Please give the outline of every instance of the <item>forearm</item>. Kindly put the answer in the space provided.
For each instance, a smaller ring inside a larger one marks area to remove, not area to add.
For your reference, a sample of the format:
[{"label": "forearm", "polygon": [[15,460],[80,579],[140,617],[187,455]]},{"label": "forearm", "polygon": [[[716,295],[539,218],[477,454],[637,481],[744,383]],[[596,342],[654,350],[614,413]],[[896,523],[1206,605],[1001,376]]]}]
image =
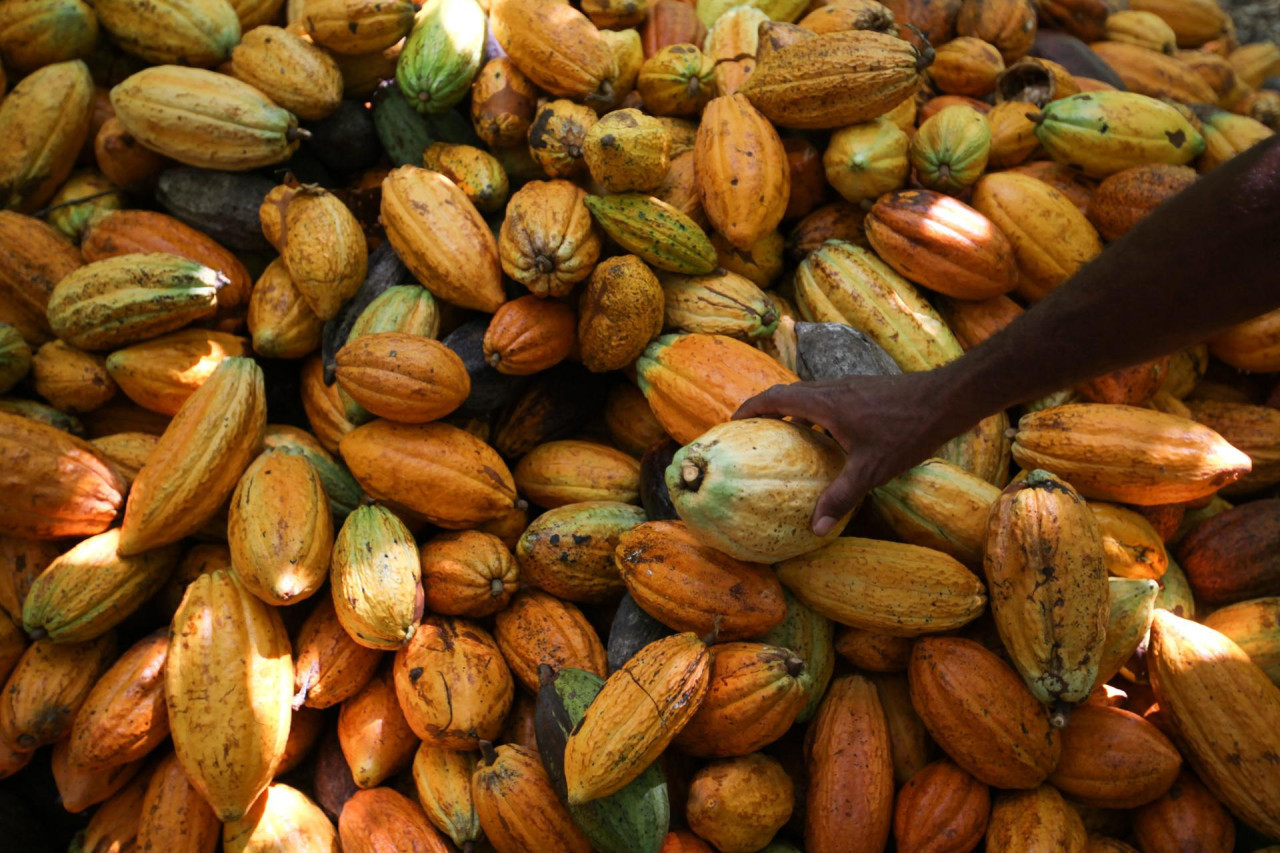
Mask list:
[{"label": "forearm", "polygon": [[1075,384],[1121,367],[1139,363],[1199,342],[1230,326],[1280,306],[1280,137],[1273,137],[1222,166],[1161,207],[1072,278],[997,335],[938,372],[939,383],[950,399],[944,408],[969,424],[1001,409]]}]

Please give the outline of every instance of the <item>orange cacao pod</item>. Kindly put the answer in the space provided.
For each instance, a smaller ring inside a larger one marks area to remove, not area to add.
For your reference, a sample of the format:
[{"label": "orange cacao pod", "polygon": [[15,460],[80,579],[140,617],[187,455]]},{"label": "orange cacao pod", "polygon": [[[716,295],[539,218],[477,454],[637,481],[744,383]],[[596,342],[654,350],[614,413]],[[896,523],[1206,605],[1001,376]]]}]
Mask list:
[{"label": "orange cacao pod", "polygon": [[363,789],[375,787],[409,764],[419,743],[399,704],[392,670],[388,666],[383,673],[370,679],[360,691],[343,702],[338,715],[337,734],[341,748],[356,785]]},{"label": "orange cacao pod", "polygon": [[0,511],[0,521],[7,535],[43,539],[91,535],[104,531],[114,520],[124,500],[125,485],[113,468],[100,456],[93,446],[60,430],[17,415],[0,412]]},{"label": "orange cacao pod", "polygon": [[514,687],[511,674],[495,641],[486,631],[468,620],[447,617],[427,616],[407,644],[396,653],[394,672],[396,691],[406,718],[417,736],[430,745],[452,749],[474,749],[480,740],[498,737],[513,699]]},{"label": "orange cacao pod", "polygon": [[777,227],[785,212],[790,192],[790,173],[785,150],[776,130],[744,95],[731,95],[713,99],[704,110],[695,149],[695,166],[703,208],[713,227],[738,248],[747,249]]},{"label": "orange cacao pod", "polygon": [[988,787],[951,762],[945,759],[927,765],[910,778],[899,793],[894,813],[894,838],[901,853],[942,853],[975,849],[985,835],[990,811],[990,793]]},{"label": "orange cacao pod", "polygon": [[658,521],[635,526],[621,535],[615,557],[617,568],[638,606],[675,631],[690,631],[699,635],[714,634],[719,641],[741,640],[763,634],[782,621],[787,610],[781,585],[768,567],[734,559],[703,544],[682,521]]},{"label": "orange cacao pod", "polygon": [[808,791],[806,796],[805,845],[812,853],[833,853],[837,851],[880,851],[886,846],[892,825],[894,780],[888,729],[875,685],[862,676],[848,675],[833,681],[806,735],[808,758]]},{"label": "orange cacao pod", "polygon": [[606,673],[606,660],[604,647],[594,629],[577,607],[538,590],[523,590],[512,602],[510,606],[497,614],[495,621],[495,639],[514,676],[531,692],[536,692],[539,685],[538,667],[545,664],[557,670],[566,667],[581,669],[603,677]]},{"label": "orange cacao pod", "polygon": [[807,694],[799,678],[804,669],[804,662],[788,649],[757,642],[716,643],[709,647],[711,659],[708,691],[697,711],[676,739],[675,744],[690,755],[720,757],[746,755],[764,747],[783,736],[806,705]]},{"label": "orange cacao pod", "polygon": [[983,782],[1001,788],[1034,788],[1048,776],[1059,759],[1062,744],[1051,724],[1045,707],[1035,699],[1016,672],[991,652],[973,641],[958,638],[924,637],[917,640],[908,672],[912,702],[931,735],[958,765]]},{"label": "orange cacao pod", "polygon": [[71,730],[68,759],[87,770],[98,770],[135,761],[145,756],[168,736],[169,726],[163,690],[168,641],[166,631],[158,631],[142,639],[120,657],[93,686],[76,716]]},{"label": "orange cacao pod", "polygon": [[450,848],[436,830],[427,821],[422,809],[409,798],[390,788],[381,787],[357,792],[344,804],[338,820],[338,831],[344,853],[448,853]]}]

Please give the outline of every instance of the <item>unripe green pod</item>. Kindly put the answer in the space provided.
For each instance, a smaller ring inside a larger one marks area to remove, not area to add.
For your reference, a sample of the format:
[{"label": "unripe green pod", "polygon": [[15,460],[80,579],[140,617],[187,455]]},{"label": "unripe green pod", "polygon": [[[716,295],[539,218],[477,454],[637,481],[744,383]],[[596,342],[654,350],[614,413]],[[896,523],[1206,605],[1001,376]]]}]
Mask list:
[{"label": "unripe green pod", "polygon": [[421,113],[432,114],[448,111],[466,96],[482,64],[486,30],[486,17],[476,0],[429,0],[417,15],[414,27],[396,64],[396,81],[410,103]]}]

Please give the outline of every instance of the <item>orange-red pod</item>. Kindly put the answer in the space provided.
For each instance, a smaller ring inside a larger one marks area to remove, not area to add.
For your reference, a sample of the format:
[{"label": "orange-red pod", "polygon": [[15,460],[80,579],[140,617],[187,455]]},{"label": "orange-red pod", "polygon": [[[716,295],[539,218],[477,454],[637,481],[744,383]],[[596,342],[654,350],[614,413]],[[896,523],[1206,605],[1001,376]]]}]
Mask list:
[{"label": "orange-red pod", "polygon": [[429,824],[421,808],[407,797],[390,788],[380,787],[357,792],[343,806],[338,821],[338,831],[343,853],[448,853],[452,849],[436,829]]},{"label": "orange-red pod", "polygon": [[1133,812],[1134,834],[1142,853],[1180,853],[1191,850],[1201,853],[1230,853],[1235,847],[1236,833],[1235,822],[1224,807],[1190,770],[1183,770],[1166,794]]},{"label": "orange-red pod", "polygon": [[1128,168],[1109,176],[1103,180],[1089,198],[1086,214],[1104,240],[1111,241],[1119,239],[1161,204],[1189,187],[1198,177],[1192,167],[1167,164],[1146,164]]},{"label": "orange-red pod", "polygon": [[125,187],[147,184],[172,163],[169,159],[142,146],[133,135],[128,132],[118,118],[113,115],[100,126],[93,140],[93,148],[98,169],[116,186]]},{"label": "orange-red pod", "polygon": [[888,728],[875,685],[862,676],[850,675],[833,680],[807,732],[808,786],[805,808],[805,844],[807,853],[878,853],[886,848],[893,818],[894,779]]},{"label": "orange-red pod", "polygon": [[495,639],[514,676],[530,691],[536,693],[539,687],[538,666],[545,663],[556,670],[567,667],[589,671],[603,678],[608,673],[604,646],[588,620],[575,605],[538,590],[528,589],[516,596],[508,607],[497,614],[495,622]]},{"label": "orange-red pod", "polygon": [[168,649],[167,631],[162,629],[142,639],[127,651],[95,684],[75,718],[70,736],[69,759],[88,770],[98,770],[138,760],[145,756],[168,736],[169,724],[163,688],[164,670]]},{"label": "orange-red pod", "polygon": [[542,298],[531,294],[503,304],[492,317],[483,340],[483,351],[488,364],[502,374],[527,375],[546,370],[568,357],[573,350],[576,339],[577,317],[570,303]]},{"label": "orange-red pod", "polygon": [[1115,404],[1140,406],[1148,403],[1160,388],[1166,375],[1170,356],[1163,356],[1156,359],[1116,370],[1081,383],[1077,388],[1081,395],[1090,401]]},{"label": "orange-red pod", "polygon": [[419,742],[399,706],[392,671],[388,668],[384,673],[370,680],[360,692],[343,702],[338,717],[337,732],[341,748],[356,785],[362,788],[373,788],[411,763]]},{"label": "orange-red pod", "polygon": [[864,220],[868,239],[877,254],[903,276],[934,291],[964,300],[985,300],[1007,293],[1016,287],[1018,272],[1011,245],[1003,233],[985,216],[957,199],[934,191],[909,189],[888,193],[877,200]]},{"label": "orange-red pod", "polygon": [[1067,726],[1061,731],[1062,755],[1049,780],[1059,790],[1076,801],[1102,808],[1133,808],[1150,802],[1163,795],[1176,780],[1181,764],[1181,757],[1173,743],[1152,724],[1138,715],[1122,709],[1095,705],[1084,705],[1073,710]]},{"label": "orange-red pod", "polygon": [[899,853],[965,853],[976,848],[985,835],[991,807],[989,790],[987,786],[950,761],[944,759],[927,765],[912,776],[899,792],[894,812],[894,835]]},{"label": "orange-red pod", "polygon": [[359,645],[343,628],[337,616],[332,596],[322,594],[294,640],[294,709],[304,706],[320,709],[333,706],[356,694],[372,677],[382,656],[378,650]]},{"label": "orange-red pod", "polygon": [[61,806],[70,813],[79,813],[108,799],[130,782],[138,773],[146,761],[141,760],[97,770],[88,770],[70,761],[68,742],[64,739],[54,746],[50,760],[51,769]]},{"label": "orange-red pod", "polygon": [[708,691],[698,709],[674,741],[687,754],[703,757],[725,757],[745,755],[767,746],[783,736],[806,706],[809,695],[801,678],[805,668],[804,662],[790,650],[758,642],[718,643],[709,647],[711,659]]},{"label": "orange-red pod", "polygon": [[804,216],[820,204],[828,195],[829,191],[823,163],[823,152],[805,137],[796,136],[782,139],[790,174],[790,189],[784,219],[793,219]]},{"label": "orange-red pod", "polygon": [[678,44],[702,44],[707,31],[695,10],[695,4],[680,0],[657,0],[650,6],[649,14],[641,31],[643,51],[647,59],[666,47]]},{"label": "orange-red pod", "polygon": [[0,413],[0,529],[8,536],[37,539],[54,539],[72,536],[87,536],[103,532],[115,519],[124,502],[125,484],[109,463],[103,460],[92,445],[61,430],[18,415]]},{"label": "orange-red pod", "polygon": [[948,300],[942,305],[942,312],[949,326],[964,349],[971,349],[1001,331],[1020,315],[1024,309],[1007,296],[1001,295],[980,301]]},{"label": "orange-red pod", "polygon": [[1037,701],[1016,671],[993,653],[974,641],[953,637],[922,637],[916,641],[908,673],[912,703],[933,738],[957,765],[988,785],[1004,788],[1033,788],[1045,780],[1058,762],[1062,743],[1050,723],[1046,707]]},{"label": "orange-red pod", "polygon": [[673,630],[713,636],[719,641],[741,640],[762,635],[781,622],[786,614],[786,603],[781,584],[770,567],[734,559],[702,543],[682,521],[652,521],[634,527],[620,535],[614,560],[621,577],[639,607]]}]

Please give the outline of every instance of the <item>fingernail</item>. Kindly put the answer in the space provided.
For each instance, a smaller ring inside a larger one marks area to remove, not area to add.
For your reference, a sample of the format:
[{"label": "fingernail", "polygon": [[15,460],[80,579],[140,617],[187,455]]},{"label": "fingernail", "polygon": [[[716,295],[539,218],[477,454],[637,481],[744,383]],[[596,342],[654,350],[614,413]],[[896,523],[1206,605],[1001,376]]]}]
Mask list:
[{"label": "fingernail", "polygon": [[819,536],[824,536],[828,534],[837,522],[836,518],[829,516],[822,516],[813,526],[814,533]]}]

